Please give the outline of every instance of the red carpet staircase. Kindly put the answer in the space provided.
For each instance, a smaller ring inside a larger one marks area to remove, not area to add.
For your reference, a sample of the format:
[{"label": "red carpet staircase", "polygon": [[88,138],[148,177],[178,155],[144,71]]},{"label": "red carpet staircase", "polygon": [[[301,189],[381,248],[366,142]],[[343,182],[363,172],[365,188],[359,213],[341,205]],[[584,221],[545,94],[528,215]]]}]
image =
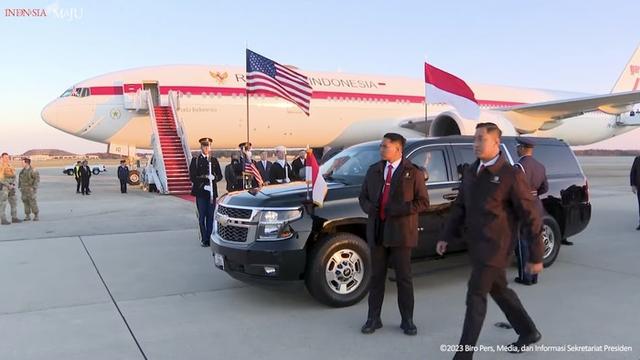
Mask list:
[{"label": "red carpet staircase", "polygon": [[191,190],[191,183],[189,177],[189,173],[186,159],[173,115],[172,110],[170,106],[155,106],[154,111],[159,132],[158,136],[162,152],[167,179],[169,194],[180,195],[189,194]]}]

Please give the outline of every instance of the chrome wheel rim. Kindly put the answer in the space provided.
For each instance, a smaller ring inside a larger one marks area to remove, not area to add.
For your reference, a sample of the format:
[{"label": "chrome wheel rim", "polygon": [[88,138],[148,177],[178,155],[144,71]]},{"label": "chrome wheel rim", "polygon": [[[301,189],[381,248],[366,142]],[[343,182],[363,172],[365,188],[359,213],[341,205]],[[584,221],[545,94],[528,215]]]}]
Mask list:
[{"label": "chrome wheel rim", "polygon": [[325,277],[328,287],[335,293],[341,295],[349,294],[356,290],[361,284],[364,278],[364,262],[360,256],[356,251],[349,249],[342,249],[333,253],[327,262],[325,273]]},{"label": "chrome wheel rim", "polygon": [[551,255],[555,247],[555,236],[553,231],[550,226],[549,226],[545,224],[543,225],[543,229],[542,236],[543,234],[544,254],[544,259]]}]

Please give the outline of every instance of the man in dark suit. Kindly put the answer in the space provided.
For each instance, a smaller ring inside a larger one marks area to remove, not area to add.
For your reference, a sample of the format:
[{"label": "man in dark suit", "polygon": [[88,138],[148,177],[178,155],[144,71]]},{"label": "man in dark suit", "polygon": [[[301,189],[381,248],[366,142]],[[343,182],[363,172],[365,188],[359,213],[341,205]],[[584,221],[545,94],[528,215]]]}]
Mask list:
[{"label": "man in dark suit", "polygon": [[[544,165],[535,159],[533,155],[535,144],[533,139],[525,137],[518,137],[516,140],[518,144],[517,151],[520,157],[518,161],[515,165],[517,169],[521,170],[529,186],[530,192],[534,199],[541,218],[544,214],[544,208],[539,196],[545,194],[548,190],[548,182]],[[531,240],[526,231],[519,231],[517,235],[516,256],[518,263],[518,277],[514,278],[517,283],[527,285],[532,285],[538,283],[538,274],[529,274],[526,270],[526,265],[530,259],[529,248]]]},{"label": "man in dark suit", "polygon": [[[638,204],[640,213],[640,192],[638,188],[640,185],[640,156],[636,156],[633,163],[630,173],[630,183],[632,191],[637,197]],[[640,221],[639,224],[636,228],[636,230],[640,230]]]},{"label": "man in dark suit", "polygon": [[226,183],[226,188],[227,192],[242,190],[242,180],[237,177],[236,173],[235,168],[240,162],[238,154],[232,154],[231,158],[231,162],[226,166],[224,172],[224,176]]},{"label": "man in dark suit", "polygon": [[120,185],[121,193],[127,193],[127,183],[129,174],[129,170],[125,163],[125,160],[121,160],[118,169],[117,175],[120,182]]},{"label": "man in dark suit", "polygon": [[270,184],[274,184],[287,183],[291,181],[292,169],[290,165],[286,161],[286,148],[283,146],[278,146],[275,148],[276,154],[276,161],[272,165],[269,172],[268,180]]},{"label": "man in dark suit", "polygon": [[402,319],[401,327],[406,335],[417,335],[417,329],[413,322],[414,301],[411,268],[411,249],[417,246],[418,236],[418,213],[427,211],[429,203],[423,171],[409,161],[403,158],[403,150],[406,140],[401,135],[394,133],[386,133],[379,148],[382,160],[369,167],[359,195],[360,206],[368,216],[366,236],[371,252],[372,275],[368,301],[369,308],[366,322],[360,331],[365,334],[370,334],[382,327],[380,315],[383,301],[387,268],[390,262],[395,269],[398,292],[398,304]]},{"label": "man in dark suit", "polygon": [[293,181],[300,181],[305,180],[305,179],[304,175],[301,176],[300,172],[305,166],[306,155],[307,155],[305,150],[301,150],[296,158],[292,161],[291,165],[292,169],[292,173],[290,175],[290,179]]},{"label": "man in dark suit", "polygon": [[79,175],[81,182],[81,191],[82,195],[90,195],[91,191],[89,190],[90,178],[92,176],[92,172],[90,166],[89,168],[88,163],[85,159],[82,163],[81,167],[79,169]]},{"label": "man in dark suit", "polygon": [[257,164],[257,168],[262,178],[265,182],[269,182],[269,172],[271,168],[272,164],[272,162],[268,160],[268,153],[265,151],[260,154],[261,159]]},{"label": "man in dark suit", "polygon": [[[218,195],[217,192],[217,182],[223,178],[218,160],[214,156],[209,156],[210,146],[212,142],[212,138],[202,138],[199,140],[201,147],[201,153],[192,158],[189,169],[190,180],[193,184],[191,194],[196,197],[196,202],[200,233],[201,246],[206,247],[210,246],[210,239],[213,228],[213,219],[216,199]],[[212,185],[211,189],[209,186],[210,182]]]},{"label": "man in dark suit", "polygon": [[515,292],[507,287],[506,270],[514,250],[514,236],[516,229],[516,219],[520,219],[521,225],[530,235],[532,240],[530,244],[530,262],[527,266],[529,274],[539,273],[542,269],[543,244],[541,234],[541,217],[522,172],[509,164],[505,155],[500,152],[501,130],[493,123],[479,123],[476,128],[474,143],[474,150],[478,160],[465,169],[457,198],[453,204],[443,233],[443,237],[437,244],[437,253],[441,255],[446,251],[447,244],[457,238],[463,236],[467,242],[472,266],[466,301],[467,307],[460,344],[462,351],[457,352],[454,359],[471,359],[473,355],[473,348],[465,352],[470,347],[475,347],[485,318],[487,305],[487,294],[491,295],[519,336],[518,340],[510,345],[510,352],[522,352],[523,348],[540,340],[541,336],[535,325],[523,307]]}]

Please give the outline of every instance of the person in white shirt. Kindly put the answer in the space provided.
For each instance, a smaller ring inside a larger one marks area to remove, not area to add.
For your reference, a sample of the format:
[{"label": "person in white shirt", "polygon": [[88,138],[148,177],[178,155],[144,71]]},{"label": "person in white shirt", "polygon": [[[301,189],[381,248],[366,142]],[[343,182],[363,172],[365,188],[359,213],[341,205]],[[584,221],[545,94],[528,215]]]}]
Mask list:
[{"label": "person in white shirt", "polygon": [[283,146],[278,146],[275,148],[277,160],[273,163],[270,169],[268,178],[270,184],[275,184],[286,183],[290,182],[292,170],[290,165],[286,161],[286,148]]}]

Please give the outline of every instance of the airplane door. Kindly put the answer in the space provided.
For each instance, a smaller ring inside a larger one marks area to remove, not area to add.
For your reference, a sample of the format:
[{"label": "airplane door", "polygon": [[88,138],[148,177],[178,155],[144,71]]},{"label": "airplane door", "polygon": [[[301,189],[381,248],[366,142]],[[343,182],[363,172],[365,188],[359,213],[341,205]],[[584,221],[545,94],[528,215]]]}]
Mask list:
[{"label": "airplane door", "polygon": [[148,90],[150,91],[154,107],[155,106],[159,106],[160,104],[160,94],[159,90],[158,83],[157,81],[153,82],[145,82],[147,81],[143,82],[143,88],[144,90]]}]

